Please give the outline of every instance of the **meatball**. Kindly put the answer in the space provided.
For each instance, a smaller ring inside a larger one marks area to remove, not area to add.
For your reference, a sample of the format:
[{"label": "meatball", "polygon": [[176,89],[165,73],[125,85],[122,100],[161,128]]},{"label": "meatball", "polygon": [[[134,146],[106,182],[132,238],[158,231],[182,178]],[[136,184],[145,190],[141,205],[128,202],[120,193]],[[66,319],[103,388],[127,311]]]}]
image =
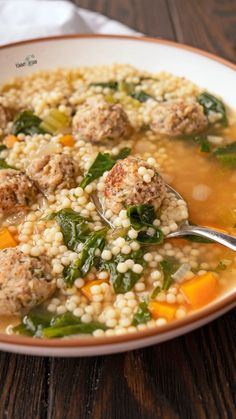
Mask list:
[{"label": "meatball", "polygon": [[41,257],[37,258],[26,255],[16,248],[11,248],[0,251],[0,315],[18,315],[26,312],[34,306],[46,299],[53,293],[56,287],[55,283],[52,279],[50,266],[46,258]]},{"label": "meatball", "polygon": [[29,166],[27,170],[28,176],[33,180],[40,191],[47,195],[48,194],[52,193],[57,189],[69,189],[73,188],[76,184],[75,177],[76,177],[74,163],[72,162],[70,157],[64,154],[57,154],[53,155],[46,155],[42,157],[35,159]]},{"label": "meatball", "polygon": [[151,117],[152,118],[151,127],[154,132],[164,134],[171,136],[187,135],[197,133],[202,131],[207,128],[208,122],[207,118],[204,114],[203,108],[199,103],[193,102],[176,101],[176,102],[163,103],[158,105],[153,109]]},{"label": "meatball", "polygon": [[80,134],[82,139],[89,142],[99,143],[108,140],[114,140],[126,137],[131,133],[132,129],[128,119],[127,115],[120,104],[109,105],[105,102],[103,103],[89,104],[87,103],[79,108],[73,119],[73,128],[76,133]]},{"label": "meatball", "polygon": [[18,171],[14,169],[4,169],[0,171],[0,217],[11,214],[21,210],[25,210],[29,205],[34,200],[37,193],[37,190],[34,184],[28,177],[25,173]]},{"label": "meatball", "polygon": [[105,180],[105,185],[103,199],[102,198],[103,204],[106,209],[111,209],[114,214],[118,214],[122,208],[122,207],[143,204],[148,204],[152,205],[157,209],[159,208],[164,198],[166,190],[164,182],[158,172],[144,161],[133,157],[129,157],[123,160],[119,160],[109,172]]}]

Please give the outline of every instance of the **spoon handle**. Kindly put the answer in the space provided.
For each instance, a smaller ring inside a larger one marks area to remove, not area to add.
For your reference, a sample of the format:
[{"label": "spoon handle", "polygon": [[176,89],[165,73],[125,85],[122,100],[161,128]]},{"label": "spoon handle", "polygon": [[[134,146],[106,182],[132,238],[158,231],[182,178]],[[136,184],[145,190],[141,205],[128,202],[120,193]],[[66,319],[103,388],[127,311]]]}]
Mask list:
[{"label": "spoon handle", "polygon": [[188,235],[193,235],[200,236],[205,238],[210,239],[223,245],[229,248],[234,251],[236,251],[236,237],[230,236],[232,235],[225,234],[215,230],[199,226],[196,226],[188,225],[187,224],[182,226],[181,227],[178,231],[168,234],[168,238],[174,237],[178,237]]}]

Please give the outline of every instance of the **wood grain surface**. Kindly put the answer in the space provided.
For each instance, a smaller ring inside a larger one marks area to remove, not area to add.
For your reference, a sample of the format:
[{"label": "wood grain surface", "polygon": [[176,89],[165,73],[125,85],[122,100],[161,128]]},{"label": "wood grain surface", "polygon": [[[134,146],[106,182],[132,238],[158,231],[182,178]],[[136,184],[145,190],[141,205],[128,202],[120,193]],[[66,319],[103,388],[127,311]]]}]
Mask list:
[{"label": "wood grain surface", "polygon": [[[236,312],[231,311],[223,317],[196,331],[166,343],[144,349],[117,355],[84,359],[64,359],[40,358],[0,353],[0,419],[156,419],[234,419],[236,404]],[[72,0],[79,6],[100,12],[120,21],[148,35],[174,40],[198,47],[216,53],[236,63],[236,0]]]}]

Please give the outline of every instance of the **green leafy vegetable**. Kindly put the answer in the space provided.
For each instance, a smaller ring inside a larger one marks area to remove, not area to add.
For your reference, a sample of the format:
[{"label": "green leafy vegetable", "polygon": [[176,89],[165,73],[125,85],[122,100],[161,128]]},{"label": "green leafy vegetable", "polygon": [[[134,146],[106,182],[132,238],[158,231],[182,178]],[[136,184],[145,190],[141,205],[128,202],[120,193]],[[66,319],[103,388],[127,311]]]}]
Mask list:
[{"label": "green leafy vegetable", "polygon": [[61,327],[57,327],[53,326],[46,328],[43,331],[43,337],[48,338],[58,338],[71,335],[78,334],[92,334],[95,330],[100,329],[106,330],[106,328],[103,324],[95,322],[85,323],[79,322],[81,323]]},{"label": "green leafy vegetable", "polygon": [[96,179],[103,175],[105,171],[108,171],[112,169],[112,168],[115,164],[117,160],[126,158],[129,154],[131,150],[129,149],[131,148],[123,148],[118,155],[113,157],[111,154],[107,153],[101,153],[99,152],[94,162],[89,169],[87,173],[83,179],[80,185],[80,187],[84,189],[86,186]]},{"label": "green leafy vegetable", "polygon": [[21,323],[13,329],[15,333],[17,332],[24,335],[31,336],[39,337],[42,336],[42,332],[43,328],[48,327],[50,324],[52,317],[51,313],[42,312],[37,308],[32,310],[29,314],[23,317]]},{"label": "green leafy vegetable", "polygon": [[162,290],[166,291],[167,290],[168,290],[173,281],[172,276],[177,270],[179,267],[179,263],[173,258],[168,258],[170,259],[165,259],[160,262],[160,266],[164,277],[163,281]]},{"label": "green leafy vegetable", "polygon": [[202,135],[203,136],[196,136],[194,139],[195,142],[200,145],[200,150],[201,152],[210,153],[211,151],[211,145],[206,136]]},{"label": "green leafy vegetable", "polygon": [[96,257],[96,251],[98,248],[101,252],[105,245],[105,238],[107,231],[106,227],[103,229],[89,235],[84,244],[83,249],[81,253],[79,258],[71,265],[67,267],[65,267],[63,273],[64,279],[68,286],[72,286],[74,282],[77,278],[86,276],[89,271],[94,264]]},{"label": "green leafy vegetable", "polygon": [[154,230],[153,234],[150,234],[147,229],[147,231],[139,231],[138,236],[136,240],[140,243],[144,245],[154,245],[162,243],[164,239],[164,236],[161,230],[154,228],[152,229]]},{"label": "green leafy vegetable", "polygon": [[40,126],[42,120],[31,111],[24,111],[18,114],[17,114],[13,122],[12,131],[13,134],[16,135],[20,133],[23,133],[28,135],[32,135],[38,133],[45,133],[45,129],[44,131]]},{"label": "green leafy vegetable", "polygon": [[163,289],[159,286],[156,286],[153,291],[151,295],[151,299],[152,297],[153,299],[157,297],[157,296],[162,290]]},{"label": "green leafy vegetable", "polygon": [[1,152],[6,149],[8,148],[3,144],[0,144],[0,152]]},{"label": "green leafy vegetable", "polygon": [[108,88],[114,90],[118,90],[118,82],[114,81],[109,81],[111,82],[100,82],[90,83],[90,85],[88,86],[97,87]]},{"label": "green leafy vegetable", "polygon": [[204,244],[214,243],[214,241],[210,239],[207,238],[194,235],[185,235],[184,238],[189,241],[191,242],[200,243],[206,243]]},{"label": "green leafy vegetable", "polygon": [[3,169],[10,169],[8,168],[18,170],[16,167],[12,166],[11,166],[2,158],[0,158],[0,170]]},{"label": "green leafy vegetable", "polygon": [[131,149],[127,147],[126,147],[122,149],[121,149],[119,153],[117,155],[113,155],[112,158],[115,162],[119,160],[122,160],[128,157],[131,151]]},{"label": "green leafy vegetable", "polygon": [[137,326],[137,325],[147,323],[152,318],[150,313],[148,309],[148,305],[146,301],[143,301],[139,303],[138,308],[133,318],[132,325]]},{"label": "green leafy vegetable", "polygon": [[214,154],[217,158],[219,160],[224,164],[230,167],[235,168],[236,166],[236,141],[222,147],[218,147],[214,152]]},{"label": "green leafy vegetable", "polygon": [[131,269],[124,273],[117,272],[117,267],[118,263],[124,262],[128,259],[132,259],[136,263],[143,265],[143,253],[141,249],[128,255],[119,254],[110,261],[102,264],[102,269],[105,269],[109,271],[111,280],[115,293],[119,293],[123,294],[131,290],[141,277],[141,274],[134,273]]},{"label": "green leafy vegetable", "polygon": [[142,91],[136,92],[135,92],[129,95],[132,97],[132,98],[137,100],[142,103],[143,103],[150,99],[156,100],[153,96],[149,94],[144,91],[140,90]]},{"label": "green leafy vegetable", "polygon": [[75,334],[92,334],[95,330],[99,329],[106,330],[107,328],[105,325],[97,322],[84,323],[83,324],[79,318],[70,313],[66,313],[56,317],[52,319],[50,326],[43,329],[43,337],[50,338],[62,337]]},{"label": "green leafy vegetable", "polygon": [[31,313],[26,316],[24,316],[20,324],[13,329],[15,333],[17,333],[29,336],[51,338],[62,337],[75,334],[90,334],[97,329],[106,330],[106,326],[103,324],[95,322],[87,323],[82,323],[80,319],[69,312],[58,316],[54,316],[48,313],[40,312],[39,309],[34,309]]},{"label": "green leafy vegetable", "polygon": [[151,227],[150,229],[139,231],[137,238],[137,241],[144,245],[154,245],[162,243],[164,236],[161,230],[158,229],[152,225],[153,222],[156,217],[155,210],[154,206],[146,204],[135,206],[127,208],[127,215],[130,221],[132,226],[135,230],[139,230],[144,227]]},{"label": "green leafy vegetable", "polygon": [[155,210],[154,206],[146,204],[141,205],[133,206],[132,206],[127,209],[127,214],[132,226],[135,230],[139,230],[144,226],[152,226],[152,224],[155,218]]},{"label": "green leafy vegetable", "polygon": [[73,210],[68,208],[69,209],[63,209],[56,213],[52,213],[50,216],[50,219],[56,219],[60,227],[62,232],[65,245],[71,250],[77,251],[78,246],[81,242],[84,243],[88,237],[91,232],[88,223],[89,220],[86,219]]},{"label": "green leafy vegetable", "polygon": [[205,92],[203,92],[198,98],[198,102],[202,105],[204,109],[204,113],[208,116],[211,112],[215,112],[221,114],[221,118],[220,122],[221,122],[223,126],[227,126],[228,122],[225,106],[222,101],[217,98],[209,93]]}]

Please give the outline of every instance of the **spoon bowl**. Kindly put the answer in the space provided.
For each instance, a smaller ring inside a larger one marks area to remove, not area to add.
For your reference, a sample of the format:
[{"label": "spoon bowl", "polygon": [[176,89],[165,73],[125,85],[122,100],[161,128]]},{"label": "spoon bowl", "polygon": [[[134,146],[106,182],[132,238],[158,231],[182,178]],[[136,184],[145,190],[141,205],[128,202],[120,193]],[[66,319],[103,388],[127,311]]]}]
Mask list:
[{"label": "spoon bowl", "polygon": [[[175,238],[192,235],[204,238],[207,242],[212,241],[216,242],[236,252],[236,237],[223,233],[222,232],[205,227],[195,225],[191,225],[188,220],[186,220],[180,224],[177,230],[168,234],[165,238]],[[99,215],[102,220],[110,229],[115,230],[116,227],[112,224],[112,222],[105,217],[103,209],[100,200],[96,194],[92,194],[92,199]],[[173,194],[179,199],[185,201],[183,197],[173,188],[170,185],[166,184],[166,189]]]}]

